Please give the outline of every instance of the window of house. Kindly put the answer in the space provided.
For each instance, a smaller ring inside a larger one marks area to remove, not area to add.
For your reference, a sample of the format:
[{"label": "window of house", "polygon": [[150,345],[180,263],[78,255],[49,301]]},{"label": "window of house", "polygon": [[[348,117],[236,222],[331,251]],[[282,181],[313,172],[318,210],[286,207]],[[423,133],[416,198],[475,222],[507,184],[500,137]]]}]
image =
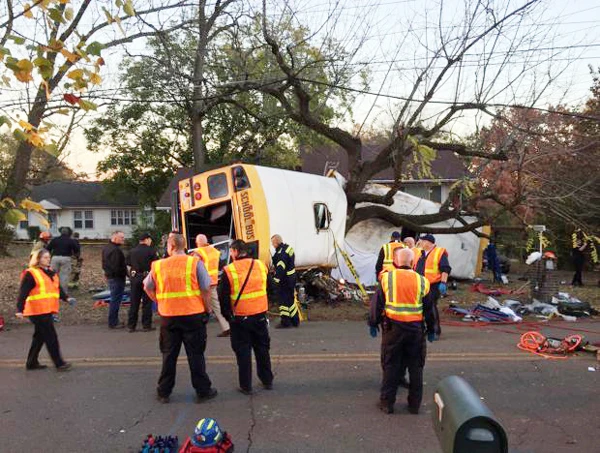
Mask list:
[{"label": "window of house", "polygon": [[441,191],[441,187],[442,186],[439,185],[435,186],[431,186],[429,190],[430,191],[430,195],[429,199],[432,201],[436,202],[441,203],[441,197],[442,199]]},{"label": "window of house", "polygon": [[315,225],[318,230],[326,230],[329,228],[330,218],[330,214],[326,204],[322,203],[315,203],[313,208],[314,208]]},{"label": "window of house", "polygon": [[94,229],[94,214],[92,210],[76,210],[78,211],[73,211],[74,229]]},{"label": "window of house", "polygon": [[19,224],[19,229],[23,229],[24,230],[28,229],[29,225],[29,224],[27,220],[23,221],[20,221]]},{"label": "window of house", "polygon": [[94,228],[94,224],[93,211],[91,210],[87,210],[85,211],[84,212],[84,228],[87,229],[92,229]]},{"label": "window of house", "polygon": [[118,210],[111,210],[111,226],[122,225],[137,225],[137,214],[136,210],[122,210],[116,209]]}]

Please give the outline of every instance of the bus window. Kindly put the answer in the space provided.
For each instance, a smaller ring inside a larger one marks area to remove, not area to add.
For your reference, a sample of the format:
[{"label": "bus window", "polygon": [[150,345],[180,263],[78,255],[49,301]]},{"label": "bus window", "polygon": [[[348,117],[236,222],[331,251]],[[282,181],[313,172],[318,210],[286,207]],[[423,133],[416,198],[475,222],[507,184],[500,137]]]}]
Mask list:
[{"label": "bus window", "polygon": [[216,199],[224,197],[228,195],[228,191],[227,178],[225,173],[219,173],[208,177],[207,183],[209,195],[210,199]]},{"label": "bus window", "polygon": [[314,208],[315,226],[317,231],[329,229],[330,218],[330,214],[327,205],[323,203],[315,203],[313,207]]},{"label": "bus window", "polygon": [[236,192],[250,188],[250,182],[243,167],[240,166],[232,168],[233,181],[234,183],[234,188]]}]

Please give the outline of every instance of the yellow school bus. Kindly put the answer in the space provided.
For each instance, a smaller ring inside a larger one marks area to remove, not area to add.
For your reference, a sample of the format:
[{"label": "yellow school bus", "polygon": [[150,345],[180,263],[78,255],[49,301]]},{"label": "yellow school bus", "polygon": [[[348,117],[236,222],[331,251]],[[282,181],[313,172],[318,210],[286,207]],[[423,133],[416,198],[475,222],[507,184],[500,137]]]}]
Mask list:
[{"label": "yellow school bus", "polygon": [[180,182],[172,198],[172,218],[173,228],[184,233],[188,248],[193,248],[196,235],[201,233],[206,235],[211,243],[221,250],[223,260],[228,261],[228,246],[232,239],[240,239],[249,244],[255,255],[268,265],[271,259],[270,238],[275,234],[280,234],[285,242],[295,248],[296,267],[333,267],[337,265],[335,239],[343,241],[346,221],[346,196],[340,184],[335,178],[246,164],[235,164],[197,174]]}]

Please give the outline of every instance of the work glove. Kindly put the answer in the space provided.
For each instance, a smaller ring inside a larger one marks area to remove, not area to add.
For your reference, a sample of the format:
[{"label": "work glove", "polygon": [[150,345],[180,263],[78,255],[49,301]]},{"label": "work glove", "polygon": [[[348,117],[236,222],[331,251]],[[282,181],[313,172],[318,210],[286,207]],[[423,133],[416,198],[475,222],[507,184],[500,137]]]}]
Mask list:
[{"label": "work glove", "polygon": [[427,339],[430,343],[437,340],[435,333],[436,332],[427,332]]},{"label": "work glove", "polygon": [[444,296],[447,292],[447,284],[443,282],[441,282],[438,287],[440,294]]},{"label": "work glove", "polygon": [[378,334],[379,328],[378,326],[371,326],[369,327],[370,331],[370,335],[372,338],[376,338]]}]

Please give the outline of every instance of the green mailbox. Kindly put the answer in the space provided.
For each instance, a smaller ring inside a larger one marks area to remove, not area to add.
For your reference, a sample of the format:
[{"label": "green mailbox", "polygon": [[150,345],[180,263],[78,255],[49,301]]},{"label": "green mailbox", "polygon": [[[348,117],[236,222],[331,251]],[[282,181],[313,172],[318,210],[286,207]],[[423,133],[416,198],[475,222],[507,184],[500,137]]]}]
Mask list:
[{"label": "green mailbox", "polygon": [[508,453],[508,443],[506,434],[503,428],[488,408],[482,401],[478,393],[463,378],[456,376],[448,376],[438,383],[434,397],[435,406],[432,414],[434,427],[444,453]]}]

